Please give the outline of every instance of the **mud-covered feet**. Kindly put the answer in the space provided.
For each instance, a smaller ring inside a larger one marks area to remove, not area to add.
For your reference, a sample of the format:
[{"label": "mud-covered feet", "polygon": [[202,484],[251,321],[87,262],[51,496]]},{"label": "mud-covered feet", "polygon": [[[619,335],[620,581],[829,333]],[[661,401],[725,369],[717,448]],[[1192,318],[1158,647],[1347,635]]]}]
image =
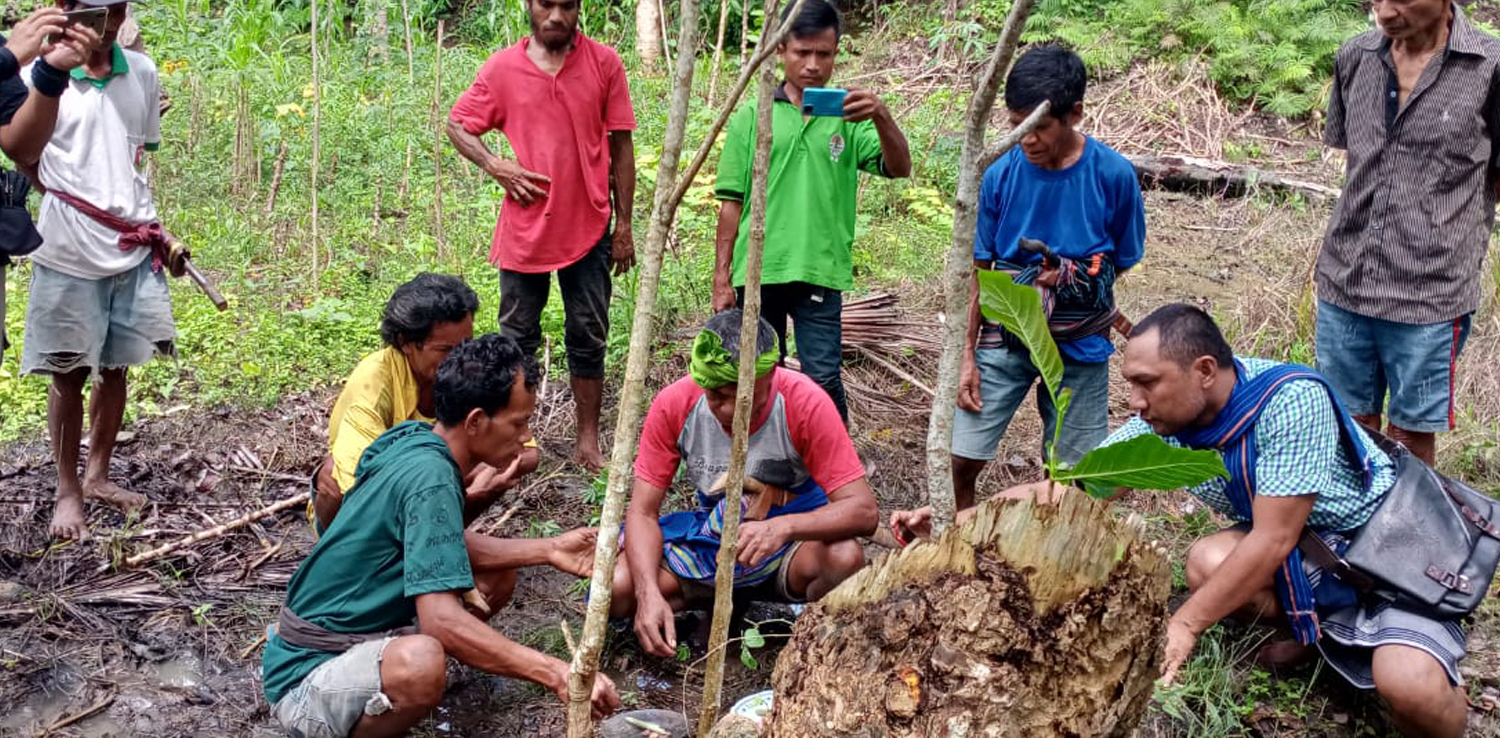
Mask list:
[{"label": "mud-covered feet", "polygon": [[591,440],[579,439],[575,447],[572,457],[573,462],[593,471],[597,471],[606,467],[606,459],[600,450],[597,438]]},{"label": "mud-covered feet", "polygon": [[86,540],[89,532],[81,494],[75,491],[60,494],[55,506],[53,515],[49,528],[49,534],[54,538],[64,540]]},{"label": "mud-covered feet", "polygon": [[85,498],[111,506],[126,514],[140,510],[146,504],[146,497],[141,494],[127,491],[106,479],[100,480],[85,480],[83,487],[83,494]]},{"label": "mud-covered feet", "polygon": [[1255,664],[1267,669],[1285,669],[1298,667],[1311,661],[1318,654],[1314,646],[1304,646],[1292,638],[1273,640],[1258,649],[1253,659]]}]

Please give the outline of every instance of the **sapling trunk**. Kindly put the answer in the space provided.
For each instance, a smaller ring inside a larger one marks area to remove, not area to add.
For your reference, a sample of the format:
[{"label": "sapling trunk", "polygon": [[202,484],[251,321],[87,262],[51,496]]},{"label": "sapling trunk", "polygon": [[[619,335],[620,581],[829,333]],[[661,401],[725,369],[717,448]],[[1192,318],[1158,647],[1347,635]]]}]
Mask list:
[{"label": "sapling trunk", "polygon": [[659,163],[650,226],[641,257],[635,310],[624,381],[618,408],[605,498],[602,504],[588,607],[582,635],[572,657],[569,684],[568,732],[569,738],[587,738],[593,735],[590,700],[607,623],[626,496],[643,413],[646,375],[651,362],[656,303],[665,246],[675,213],[675,204],[667,204],[678,170],[687,120],[694,68],[693,52],[697,44],[698,0],[681,1],[682,27],[678,49],[675,81]]},{"label": "sapling trunk", "polygon": [[[746,248],[743,317],[740,329],[738,375],[730,456],[723,498],[724,511],[716,564],[715,592],[697,735],[706,738],[712,730],[720,709],[727,636],[733,609],[733,591],[748,441],[754,396],[756,347],[762,298],[761,281],[773,124],[773,109],[776,78],[774,65],[761,68],[757,107],[756,144],[750,199],[749,231]],[[775,6],[775,0],[765,0],[764,11],[768,29]]]},{"label": "sapling trunk", "polygon": [[321,89],[320,16],[319,12],[320,0],[311,0],[311,54],[313,97],[312,158],[310,166],[311,224],[311,241],[310,252],[312,259],[312,272],[315,282],[320,281],[322,267],[320,262],[321,242],[319,227],[319,165],[321,149]]},{"label": "sapling trunk", "polygon": [[444,262],[449,261],[449,257],[443,222],[443,191],[442,152],[445,139],[444,127],[440,117],[443,72],[442,68],[443,46],[446,21],[439,19],[436,30],[434,86],[430,118],[434,132],[433,154],[434,168],[434,198],[433,213],[434,233],[439,259]]},{"label": "sapling trunk", "polygon": [[715,97],[723,60],[723,48],[729,11],[729,0],[720,0],[720,13],[711,71],[707,102],[712,105]]},{"label": "sapling trunk", "polygon": [[928,490],[934,532],[940,532],[952,523],[956,512],[951,462],[952,431],[962,354],[968,350],[968,305],[980,175],[979,162],[984,150],[984,135],[1000,86],[1007,71],[1034,0],[1016,0],[1009,13],[999,40],[969,105],[957,183],[951,248],[948,254],[943,282],[945,293],[942,335],[943,349],[940,360],[927,440]]}]

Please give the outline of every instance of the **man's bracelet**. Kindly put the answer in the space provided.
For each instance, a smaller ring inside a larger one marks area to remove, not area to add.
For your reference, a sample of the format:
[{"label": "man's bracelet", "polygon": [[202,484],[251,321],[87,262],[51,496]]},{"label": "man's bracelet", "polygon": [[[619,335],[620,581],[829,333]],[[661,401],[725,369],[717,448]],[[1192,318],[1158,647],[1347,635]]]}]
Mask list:
[{"label": "man's bracelet", "polygon": [[69,75],[66,71],[60,70],[47,63],[44,58],[39,57],[34,64],[32,74],[33,87],[44,96],[54,98],[60,97],[68,87]]}]

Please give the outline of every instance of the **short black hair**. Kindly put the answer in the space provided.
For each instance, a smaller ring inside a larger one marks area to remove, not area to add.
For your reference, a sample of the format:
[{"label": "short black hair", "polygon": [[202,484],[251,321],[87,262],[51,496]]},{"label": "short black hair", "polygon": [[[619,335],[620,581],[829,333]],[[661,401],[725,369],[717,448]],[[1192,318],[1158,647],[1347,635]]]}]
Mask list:
[{"label": "short black hair", "polygon": [[[798,38],[807,38],[819,35],[829,28],[834,29],[836,39],[842,36],[842,17],[840,11],[828,0],[807,0],[791,26],[789,35]],[[796,0],[787,0],[780,18],[784,24],[789,17]]]},{"label": "short black hair", "polygon": [[507,406],[518,371],[527,389],[534,389],[540,381],[540,371],[534,359],[523,352],[513,339],[494,334],[486,334],[462,343],[451,352],[438,368],[433,388],[436,419],[447,426],[458,426],[475,407],[490,415]]},{"label": "short black hair", "polygon": [[[732,361],[738,364],[740,356],[740,333],[743,316],[743,309],[734,308],[715,314],[705,324],[703,329],[712,332],[719,337],[724,348],[729,354]],[[757,328],[756,349],[757,355],[762,354],[777,346],[777,335],[770,323],[762,317],[757,319]]]},{"label": "short black hair", "polygon": [[385,344],[395,347],[426,341],[436,324],[458,322],[476,313],[479,306],[478,296],[461,278],[450,275],[424,272],[396,288],[385,306],[380,323],[380,334]]},{"label": "short black hair", "polygon": [[1203,355],[1213,358],[1220,367],[1232,367],[1234,359],[1232,350],[1216,323],[1204,310],[1192,305],[1181,303],[1175,303],[1160,307],[1136,324],[1130,334],[1131,339],[1156,329],[1159,333],[1159,351],[1162,356],[1182,367],[1187,367]]},{"label": "short black hair", "polygon": [[1059,119],[1065,119],[1084,98],[1087,84],[1087,73],[1081,58],[1071,50],[1056,44],[1044,44],[1029,47],[1015,63],[1006,78],[1004,95],[1007,109],[1020,113],[1029,112],[1045,101],[1051,101],[1050,114]]}]

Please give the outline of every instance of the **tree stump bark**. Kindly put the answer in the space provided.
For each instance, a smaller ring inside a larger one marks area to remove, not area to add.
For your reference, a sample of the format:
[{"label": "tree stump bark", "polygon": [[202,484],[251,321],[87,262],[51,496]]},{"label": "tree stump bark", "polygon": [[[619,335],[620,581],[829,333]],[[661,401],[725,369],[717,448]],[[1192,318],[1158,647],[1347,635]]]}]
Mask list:
[{"label": "tree stump bark", "polygon": [[770,737],[857,736],[861,737],[1127,735],[1138,725],[1158,674],[1171,570],[1160,546],[1140,540],[1141,518],[1116,519],[1102,503],[1072,492],[1057,506],[1008,501],[985,502],[974,517],[930,543],[920,543],[882,557],[802,614],[789,644],[778,657],[773,677],[775,701],[768,732]]}]

